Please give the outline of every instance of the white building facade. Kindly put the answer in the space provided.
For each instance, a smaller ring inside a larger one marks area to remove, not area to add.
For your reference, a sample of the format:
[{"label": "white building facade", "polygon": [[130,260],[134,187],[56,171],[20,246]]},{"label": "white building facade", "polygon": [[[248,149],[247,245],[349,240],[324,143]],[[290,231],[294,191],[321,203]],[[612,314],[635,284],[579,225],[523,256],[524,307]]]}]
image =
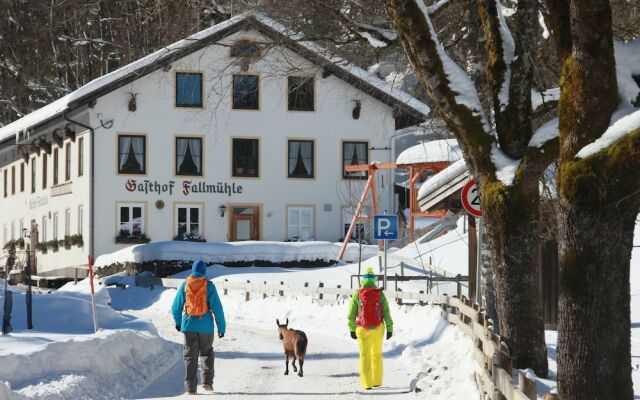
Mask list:
[{"label": "white building facade", "polygon": [[[96,80],[64,98],[0,129],[0,222],[3,244],[20,237],[23,228],[38,225],[37,273],[71,273],[65,267],[86,264],[89,255],[96,257],[136,243],[176,240],[214,241],[269,240],[341,240],[367,177],[365,173],[345,174],[344,165],[394,161],[389,147],[399,119],[424,121],[428,107],[350,65],[330,62],[317,46],[297,42],[279,24],[261,15],[249,14],[233,18]],[[390,169],[378,174],[380,209],[393,212],[393,181]]]}]

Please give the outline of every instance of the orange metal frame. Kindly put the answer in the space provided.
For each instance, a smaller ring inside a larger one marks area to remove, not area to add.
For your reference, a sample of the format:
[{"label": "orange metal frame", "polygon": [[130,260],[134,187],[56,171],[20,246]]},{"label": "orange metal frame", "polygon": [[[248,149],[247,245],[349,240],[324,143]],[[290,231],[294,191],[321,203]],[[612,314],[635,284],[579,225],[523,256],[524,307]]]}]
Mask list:
[{"label": "orange metal frame", "polygon": [[[371,220],[371,216],[361,217],[360,212],[370,190],[371,194],[374,214],[378,214],[378,200],[376,184],[376,175],[378,170],[383,169],[393,169],[400,168],[409,170],[410,213],[409,218],[409,233],[410,241],[414,242],[414,223],[415,217],[442,217],[445,212],[439,211],[426,213],[420,212],[417,203],[415,184],[425,170],[431,170],[436,174],[451,164],[448,162],[430,162],[428,163],[402,164],[390,163],[377,163],[345,166],[345,171],[350,172],[367,171],[369,175],[367,182],[360,198],[338,256],[338,260],[342,259],[352,233],[357,221],[362,220]],[[378,247],[382,249],[382,241],[378,239]]]}]

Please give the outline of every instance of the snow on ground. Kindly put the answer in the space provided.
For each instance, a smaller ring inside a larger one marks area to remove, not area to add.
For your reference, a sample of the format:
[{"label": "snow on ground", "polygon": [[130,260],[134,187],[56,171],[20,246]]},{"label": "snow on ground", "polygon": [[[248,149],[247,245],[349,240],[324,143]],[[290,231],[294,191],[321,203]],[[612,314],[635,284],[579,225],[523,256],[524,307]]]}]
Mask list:
[{"label": "snow on ground", "polygon": [[[115,252],[99,256],[95,262],[95,267],[101,267],[116,263],[134,262],[138,263],[158,260],[171,261],[181,260],[190,262],[200,259],[208,263],[267,261],[275,263],[322,260],[336,260],[342,246],[340,242],[334,243],[318,241],[298,242],[280,242],[258,241],[204,243],[184,241],[166,241],[130,246]],[[349,243],[343,258],[347,261],[358,260],[358,243]],[[376,246],[363,246],[363,257],[368,258],[374,256],[377,250]]]},{"label": "snow on ground", "polygon": [[[384,343],[385,380],[382,388],[364,394],[359,387],[357,343],[350,338],[346,320],[349,297],[345,296],[323,305],[306,295],[288,298],[269,297],[264,300],[258,295],[245,302],[244,293],[232,292],[226,296],[220,293],[227,320],[227,333],[224,339],[216,340],[216,377],[214,381],[215,394],[210,397],[222,396],[232,399],[264,395],[279,399],[295,398],[350,399],[382,396],[386,399],[421,398],[436,399],[479,399],[474,379],[475,368],[479,368],[473,360],[473,346],[470,339],[440,318],[440,310],[436,307],[397,306],[393,301],[390,305],[394,323],[394,337]],[[309,340],[308,354],[304,366],[305,376],[301,379],[294,375],[284,376],[284,361],[281,345],[277,338],[275,319],[284,322],[287,318],[291,327],[305,331]],[[139,394],[137,398],[182,398],[182,385],[183,363],[180,358],[167,373]],[[182,336],[173,330],[173,322],[168,312],[175,290],[168,288],[152,309],[144,309],[138,314],[153,320],[158,326],[158,331],[172,341],[180,341]],[[422,389],[418,396],[408,392],[415,387]]]},{"label": "snow on ground", "polygon": [[[12,334],[0,337],[0,396],[1,400],[44,399],[74,399],[85,398],[118,399],[123,398],[163,373],[173,360],[180,355],[180,347],[159,337],[149,321],[118,312],[108,306],[109,298],[107,291],[100,287],[97,293],[97,312],[102,330],[94,334],[87,279],[76,286],[71,283],[55,293],[33,293],[33,330],[26,330],[26,304],[25,294],[19,291],[13,291]],[[4,290],[0,294],[0,304],[4,303]]]}]

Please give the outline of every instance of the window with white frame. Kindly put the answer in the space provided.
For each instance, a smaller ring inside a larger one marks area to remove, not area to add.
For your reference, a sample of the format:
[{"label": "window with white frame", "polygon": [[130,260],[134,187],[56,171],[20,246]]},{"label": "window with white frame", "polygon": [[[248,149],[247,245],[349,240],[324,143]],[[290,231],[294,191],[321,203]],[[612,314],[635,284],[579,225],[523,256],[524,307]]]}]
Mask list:
[{"label": "window with white frame", "polygon": [[19,229],[18,234],[21,238],[24,233],[24,219],[20,219],[19,222]]},{"label": "window with white frame", "polygon": [[66,209],[65,212],[65,226],[64,235],[66,236],[70,236],[71,232],[70,233],[71,225],[71,211],[70,209]]},{"label": "window with white frame", "polygon": [[314,208],[306,206],[289,206],[287,209],[287,219],[288,223],[287,230],[287,239],[291,241],[301,241],[312,240],[314,236]]},{"label": "window with white frame", "polygon": [[60,149],[56,148],[53,151],[53,184],[54,186],[58,185],[59,164],[59,150]]},{"label": "window with white frame", "polygon": [[46,243],[48,238],[47,235],[48,228],[47,217],[43,215],[42,220],[40,232],[41,234],[41,241],[42,243]]},{"label": "window with white frame", "polygon": [[202,206],[198,205],[176,205],[176,240],[197,240],[202,239],[201,235],[202,219]]},{"label": "window with white frame", "polygon": [[53,214],[53,220],[52,229],[53,227],[52,236],[52,240],[57,240],[58,238],[59,217],[59,212],[58,214],[57,212]]},{"label": "window with white frame", "polygon": [[81,235],[83,234],[83,207],[81,204],[79,207],[78,205],[77,216],[77,233]]},{"label": "window with white frame", "polygon": [[120,204],[118,207],[119,228],[118,237],[119,239],[138,238],[142,238],[144,235],[144,204]]}]

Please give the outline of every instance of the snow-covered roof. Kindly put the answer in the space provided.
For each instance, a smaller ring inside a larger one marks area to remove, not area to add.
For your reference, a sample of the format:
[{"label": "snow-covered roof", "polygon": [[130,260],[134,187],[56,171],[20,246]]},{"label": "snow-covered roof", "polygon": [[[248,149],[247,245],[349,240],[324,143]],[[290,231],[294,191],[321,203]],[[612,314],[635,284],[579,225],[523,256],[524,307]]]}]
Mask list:
[{"label": "snow-covered roof", "polygon": [[36,127],[90,101],[159,68],[164,64],[193,52],[207,45],[210,40],[217,40],[243,27],[245,22],[252,23],[254,27],[269,35],[287,39],[282,44],[320,64],[336,76],[350,83],[387,104],[396,105],[412,113],[426,117],[430,110],[428,106],[409,94],[343,59],[333,55],[327,50],[313,42],[303,40],[303,35],[292,31],[273,19],[259,12],[247,12],[234,17],[165,47],[153,53],[94,80],[63,97],[15,121],[0,128],[0,142],[20,133]]},{"label": "snow-covered roof", "polygon": [[418,192],[418,200],[421,210],[426,212],[432,207],[440,202],[452,194],[461,189],[468,180],[469,176],[468,168],[464,159],[460,159],[435,175],[428,179],[420,188]]},{"label": "snow-covered roof", "polygon": [[451,162],[456,161],[462,158],[463,154],[456,139],[444,139],[442,140],[436,140],[423,143],[413,146],[400,153],[396,160],[396,164],[406,164],[432,162]]}]

